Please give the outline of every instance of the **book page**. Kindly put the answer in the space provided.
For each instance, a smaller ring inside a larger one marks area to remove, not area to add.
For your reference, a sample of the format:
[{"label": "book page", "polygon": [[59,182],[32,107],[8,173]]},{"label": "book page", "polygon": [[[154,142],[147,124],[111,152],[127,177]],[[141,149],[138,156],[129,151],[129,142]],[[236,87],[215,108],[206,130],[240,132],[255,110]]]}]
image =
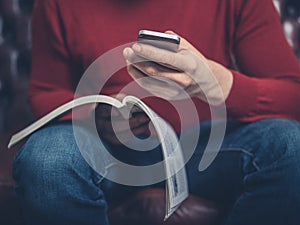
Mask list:
[{"label": "book page", "polygon": [[151,109],[145,104],[140,100],[132,96],[127,96],[123,99],[123,103],[129,103],[134,104],[141,108],[149,117],[153,124],[158,134],[158,137],[161,143],[165,163],[166,177],[166,209],[165,220],[171,215],[188,196],[188,190],[187,179],[181,147],[176,134],[171,126]]},{"label": "book page", "polygon": [[[102,103],[106,103],[114,106],[118,108],[122,107],[123,105],[121,102],[114,98],[109,96],[103,95],[89,95],[91,96],[86,96],[78,98],[64,104],[57,108],[38,120],[19,132],[12,136],[12,137],[8,145],[8,148],[10,148],[18,142],[29,135],[43,126],[55,118],[64,113],[76,107],[81,106],[87,104]],[[95,109],[91,107],[91,110]]]}]

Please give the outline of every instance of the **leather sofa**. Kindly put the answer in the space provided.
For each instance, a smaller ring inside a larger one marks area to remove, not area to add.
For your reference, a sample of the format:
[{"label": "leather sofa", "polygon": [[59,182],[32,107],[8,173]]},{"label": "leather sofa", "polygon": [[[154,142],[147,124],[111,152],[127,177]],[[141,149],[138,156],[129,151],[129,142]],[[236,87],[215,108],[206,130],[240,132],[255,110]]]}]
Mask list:
[{"label": "leather sofa", "polygon": [[[26,94],[30,69],[30,51],[31,47],[30,26],[30,17],[34,0],[1,0],[0,3],[0,224],[7,225],[22,225],[22,213],[20,207],[19,201],[13,190],[14,182],[12,178],[12,159],[22,143],[8,151],[6,147],[9,138],[13,133],[27,125],[34,120],[26,99]],[[168,224],[172,225],[179,224],[183,225],[185,224],[212,225],[219,224],[226,210],[217,204],[195,196],[190,196],[169,220],[163,223],[163,216],[165,209],[165,201],[164,190],[160,189],[149,189],[128,197],[128,199],[120,203],[110,207],[109,212],[110,221],[112,225],[136,224],[145,225]],[[297,0],[274,0],[281,17],[286,36],[292,48],[300,60],[300,2]]]}]

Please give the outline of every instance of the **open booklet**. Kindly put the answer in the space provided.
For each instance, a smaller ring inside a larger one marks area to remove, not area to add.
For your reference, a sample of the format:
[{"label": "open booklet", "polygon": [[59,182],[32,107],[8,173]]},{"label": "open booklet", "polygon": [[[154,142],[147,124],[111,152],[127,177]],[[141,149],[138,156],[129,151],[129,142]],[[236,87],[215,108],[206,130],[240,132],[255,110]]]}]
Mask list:
[{"label": "open booklet", "polygon": [[29,126],[12,136],[7,148],[11,147],[15,144],[52,120],[67,111],[79,106],[96,103],[106,103],[118,108],[126,107],[130,104],[138,107],[146,113],[150,119],[157,133],[163,153],[166,178],[166,208],[165,221],[173,213],[188,196],[188,189],[186,173],[184,166],[184,161],[180,144],[174,131],[170,125],[152,110],[141,100],[133,96],[126,96],[122,101],[122,102],[112,97],[104,95],[92,95],[78,98],[62,105],[49,113]]}]

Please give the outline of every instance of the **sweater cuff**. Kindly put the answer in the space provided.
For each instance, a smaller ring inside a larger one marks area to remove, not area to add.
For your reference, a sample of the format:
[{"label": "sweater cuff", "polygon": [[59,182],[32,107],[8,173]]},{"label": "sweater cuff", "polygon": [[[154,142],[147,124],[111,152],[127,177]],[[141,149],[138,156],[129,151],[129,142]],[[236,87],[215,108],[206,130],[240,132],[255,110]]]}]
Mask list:
[{"label": "sweater cuff", "polygon": [[257,79],[251,78],[236,71],[232,70],[233,78],[233,85],[228,97],[225,101],[228,115],[228,117],[233,119],[242,121],[247,122],[251,121],[251,118],[256,115],[256,110],[258,103],[258,84]]}]

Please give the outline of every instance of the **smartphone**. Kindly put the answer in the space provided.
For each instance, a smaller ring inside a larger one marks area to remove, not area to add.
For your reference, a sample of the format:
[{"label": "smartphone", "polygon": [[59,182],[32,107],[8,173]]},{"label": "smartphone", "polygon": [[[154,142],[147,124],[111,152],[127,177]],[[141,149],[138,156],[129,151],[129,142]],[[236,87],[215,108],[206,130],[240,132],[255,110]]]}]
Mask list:
[{"label": "smartphone", "polygon": [[180,42],[180,38],[179,36],[174,34],[170,34],[159,32],[147,30],[140,30],[138,34],[138,41],[142,43],[149,44],[159,48],[162,48],[173,52],[177,52],[179,47]]}]

